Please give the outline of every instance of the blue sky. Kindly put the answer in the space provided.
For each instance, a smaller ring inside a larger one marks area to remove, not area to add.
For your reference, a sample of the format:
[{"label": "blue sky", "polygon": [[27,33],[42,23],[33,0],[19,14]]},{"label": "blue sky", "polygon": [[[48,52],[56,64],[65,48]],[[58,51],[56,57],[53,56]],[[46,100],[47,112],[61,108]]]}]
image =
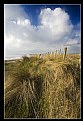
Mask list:
[{"label": "blue sky", "polygon": [[38,25],[38,16],[41,11],[41,9],[47,8],[51,8],[53,10],[58,7],[62,8],[63,9],[69,14],[72,24],[76,25],[77,24],[80,22],[80,5],[54,5],[50,4],[52,5],[46,4],[42,5],[42,4],[38,5],[21,5],[28,15],[29,15],[33,25]]},{"label": "blue sky", "polygon": [[5,29],[4,34],[5,58],[8,59],[12,57],[12,58],[19,57],[33,53],[44,53],[50,51],[50,52],[53,51],[61,49],[63,53],[63,51],[65,46],[69,47],[68,48],[68,53],[80,53],[81,47],[81,43],[80,24],[81,24],[80,17],[80,5],[49,5],[45,4],[35,5],[12,5],[13,4],[7,5],[8,4],[4,5],[4,19]]}]

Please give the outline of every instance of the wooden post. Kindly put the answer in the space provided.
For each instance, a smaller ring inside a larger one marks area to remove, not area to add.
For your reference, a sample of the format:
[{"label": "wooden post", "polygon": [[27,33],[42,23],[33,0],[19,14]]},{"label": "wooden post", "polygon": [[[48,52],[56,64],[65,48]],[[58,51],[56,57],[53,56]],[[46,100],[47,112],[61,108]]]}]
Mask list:
[{"label": "wooden post", "polygon": [[52,52],[52,57],[54,57],[54,52]]},{"label": "wooden post", "polygon": [[64,60],[66,57],[67,51],[67,47],[65,47],[64,50]]},{"label": "wooden post", "polygon": [[50,53],[49,51],[49,56],[48,56],[50,59]]},{"label": "wooden post", "polygon": [[61,48],[60,50],[60,56],[61,54]]},{"label": "wooden post", "polygon": [[56,51],[56,56],[57,54],[57,49]]},{"label": "wooden post", "polygon": [[39,54],[39,58],[41,58],[41,54]]},{"label": "wooden post", "polygon": [[55,57],[55,50],[54,52],[54,59]]}]

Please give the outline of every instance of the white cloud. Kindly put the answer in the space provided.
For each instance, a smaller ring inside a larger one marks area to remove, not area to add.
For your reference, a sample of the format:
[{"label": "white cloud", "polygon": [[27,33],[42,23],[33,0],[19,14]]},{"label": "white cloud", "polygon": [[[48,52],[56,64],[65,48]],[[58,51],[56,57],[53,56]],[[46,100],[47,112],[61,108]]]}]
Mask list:
[{"label": "white cloud", "polygon": [[31,24],[29,20],[27,19],[23,20],[18,20],[17,23],[18,25],[27,26]]},{"label": "white cloud", "polygon": [[[79,29],[76,30],[75,28],[72,24],[69,16],[65,11],[60,8],[56,8],[53,10],[49,9],[51,8],[42,9],[38,17],[40,21],[40,23],[38,26],[32,25],[29,17],[25,12],[23,8],[19,5],[5,5],[5,17],[4,21],[5,25],[4,39],[5,51],[5,58],[10,57],[16,57],[21,56],[25,54],[36,53],[43,53],[49,51],[53,51],[57,49],[63,49],[64,47],[64,45],[71,44],[78,44],[76,43],[80,41],[80,33]],[[77,29],[79,26],[78,24],[78,27],[76,27]],[[72,51],[73,47],[71,50]]]},{"label": "white cloud", "polygon": [[23,19],[22,20],[26,18],[29,18],[27,14],[25,12],[20,5],[15,5],[7,4],[9,5],[5,4],[4,6],[4,10],[5,14],[4,13],[5,19],[6,20],[17,20],[17,18],[19,19]]},{"label": "white cloud", "polygon": [[55,40],[59,40],[60,39],[69,33],[70,33],[73,27],[73,26],[70,21],[69,16],[65,11],[60,8],[55,8],[57,9],[52,10],[49,8],[41,10],[40,16],[39,16],[41,23],[44,27],[48,27],[49,30],[52,35],[55,39]]},{"label": "white cloud", "polygon": [[74,44],[76,45],[68,46],[68,49],[69,53],[81,53],[81,49],[80,45]]},{"label": "white cloud", "polygon": [[67,43],[65,44],[69,45],[73,45],[78,43],[78,40],[74,39],[69,39]]}]

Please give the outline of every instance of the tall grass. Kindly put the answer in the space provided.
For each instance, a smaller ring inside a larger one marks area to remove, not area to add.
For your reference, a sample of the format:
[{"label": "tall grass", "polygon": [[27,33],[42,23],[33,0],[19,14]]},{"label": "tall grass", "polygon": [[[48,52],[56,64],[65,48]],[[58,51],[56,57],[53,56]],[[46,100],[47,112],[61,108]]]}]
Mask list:
[{"label": "tall grass", "polygon": [[[9,76],[10,77],[6,78],[5,85],[5,118],[80,118],[80,66],[77,66],[77,57],[75,62],[71,59],[70,61],[69,57],[64,61],[60,59],[60,55],[55,61],[54,57],[53,60],[47,59],[49,60],[44,59],[40,59],[36,57],[26,58],[28,57],[23,57],[23,60],[19,62],[16,62],[14,66],[10,72],[12,71]],[[59,60],[59,61],[57,60],[58,58]]]}]

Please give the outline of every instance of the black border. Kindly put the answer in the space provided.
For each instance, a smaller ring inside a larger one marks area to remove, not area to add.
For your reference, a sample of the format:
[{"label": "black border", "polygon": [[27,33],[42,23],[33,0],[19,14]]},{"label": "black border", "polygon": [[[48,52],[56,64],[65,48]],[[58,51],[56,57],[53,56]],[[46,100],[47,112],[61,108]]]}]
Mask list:
[{"label": "black border", "polygon": [[3,109],[4,103],[4,25],[3,27],[4,23],[4,15],[3,8],[3,4],[0,4],[0,12],[1,10],[0,15],[0,77],[1,75],[0,82],[0,116],[1,120],[3,116],[4,118],[4,107]]},{"label": "black border", "polygon": [[[82,5],[81,1],[82,3],[82,0],[76,0],[78,1],[74,0],[69,0],[71,1],[63,0],[54,0],[56,1],[48,0],[40,0],[42,1],[38,0],[39,1],[35,0],[24,0],[26,1],[22,0],[17,0],[19,1],[15,0],[17,1],[13,0],[15,1],[11,0],[12,1],[8,0],[3,0],[5,1],[1,1],[0,6],[0,31],[1,29],[0,36],[0,43],[1,41],[0,46],[0,67],[1,65],[0,69],[0,73],[1,71],[0,76],[1,76],[0,83],[0,87],[1,85],[0,90],[0,118],[1,120],[4,119],[4,4],[34,4],[32,5],[39,4],[81,4],[81,14],[80,13],[81,17],[81,33],[82,31]],[[81,120],[82,118],[82,97],[81,99]],[[82,89],[82,76],[81,77],[81,87]],[[81,67],[82,65],[82,55],[81,57]],[[83,51],[82,50],[82,46],[81,47],[81,55]],[[81,41],[82,39],[82,32],[81,34]],[[81,68],[81,75],[82,75],[82,71],[83,72]],[[81,89],[81,94],[82,94],[82,90]],[[82,45],[82,42],[81,44]]]},{"label": "black border", "polygon": [[13,0],[15,1],[11,0],[11,3],[10,0],[3,0],[2,3],[7,4],[11,4],[9,3],[14,4],[81,4],[82,0],[40,0],[42,1],[38,0],[15,0],[17,1]]}]

